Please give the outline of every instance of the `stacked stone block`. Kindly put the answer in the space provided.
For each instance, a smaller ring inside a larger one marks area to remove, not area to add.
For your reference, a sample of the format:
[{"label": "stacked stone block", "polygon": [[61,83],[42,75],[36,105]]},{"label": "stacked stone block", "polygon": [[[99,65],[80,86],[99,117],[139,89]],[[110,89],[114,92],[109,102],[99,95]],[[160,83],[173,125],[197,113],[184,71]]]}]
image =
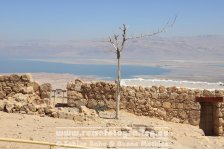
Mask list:
[{"label": "stacked stone block", "polygon": [[219,103],[217,103],[213,104],[214,108],[213,106],[214,112],[213,112],[214,114],[214,127],[215,125],[214,130],[214,134],[219,136],[223,134],[223,129],[224,129],[223,125],[224,125],[223,117],[223,113],[221,111],[221,105],[223,104]]},{"label": "stacked stone block", "polygon": [[40,110],[38,110],[42,108],[40,107],[46,107],[50,105],[50,102],[49,97],[50,99],[51,86],[50,84],[46,84],[40,85],[36,82],[33,82],[32,77],[30,74],[19,75],[13,74],[9,76],[0,76],[0,111],[4,111],[10,113],[21,113],[26,114],[24,113],[31,114],[41,114]]},{"label": "stacked stone block", "polygon": [[[224,91],[220,90],[211,91],[207,90],[201,90],[197,89],[193,90],[192,89],[172,87],[156,86],[149,87],[133,86],[121,86],[121,109],[125,109],[128,111],[137,115],[141,115],[160,118],[164,120],[182,123],[188,123],[192,125],[199,125],[200,115],[200,103],[195,101],[195,97],[200,97],[215,96],[219,97],[224,95]],[[77,106],[73,103],[81,103],[86,106],[90,108],[94,109],[105,106],[109,109],[115,108],[116,102],[115,104],[116,90],[116,84],[103,82],[89,83],[84,83],[77,80],[73,82],[69,82],[67,86],[68,94],[68,104],[71,106]],[[222,114],[224,111],[222,107],[221,106],[219,110]],[[217,129],[221,129],[221,124],[217,126]],[[78,85],[78,90],[74,88]],[[220,119],[222,116],[220,113]],[[223,104],[220,105],[223,106]]]}]

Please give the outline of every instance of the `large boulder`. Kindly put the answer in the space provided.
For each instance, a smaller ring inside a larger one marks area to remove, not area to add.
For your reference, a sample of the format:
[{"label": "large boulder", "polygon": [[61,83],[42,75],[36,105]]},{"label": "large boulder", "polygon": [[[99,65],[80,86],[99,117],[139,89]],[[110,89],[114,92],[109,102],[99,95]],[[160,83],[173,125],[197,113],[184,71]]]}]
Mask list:
[{"label": "large boulder", "polygon": [[67,86],[67,90],[73,90],[79,92],[81,91],[82,86],[83,82],[79,79],[76,79],[76,80],[68,83]]},{"label": "large boulder", "polygon": [[27,95],[20,93],[15,94],[12,98],[9,99],[19,102],[27,102],[29,98],[29,95]]},{"label": "large boulder", "polygon": [[32,86],[27,86],[29,87],[23,87],[22,89],[22,93],[25,94],[33,94],[34,92],[34,90]]},{"label": "large boulder", "polygon": [[164,102],[162,106],[164,107],[162,108],[169,109],[171,108],[171,103],[169,102]]},{"label": "large boulder", "polygon": [[22,92],[22,90],[23,86],[20,84],[16,84],[12,87],[12,91],[16,93]]},{"label": "large boulder", "polygon": [[87,107],[91,109],[94,109],[97,105],[98,104],[96,100],[92,99],[89,99],[87,102]]},{"label": "large boulder", "polygon": [[11,113],[13,112],[14,104],[14,102],[12,101],[7,101],[5,105],[5,108],[6,112]]},{"label": "large boulder", "polygon": [[1,82],[5,81],[5,77],[0,75],[0,82]]},{"label": "large boulder", "polygon": [[9,80],[13,82],[18,82],[20,80],[20,76],[16,74],[13,74],[9,76]]},{"label": "large boulder", "polygon": [[36,82],[32,82],[31,85],[32,86],[35,93],[38,94],[40,93],[40,85]]},{"label": "large boulder", "polygon": [[45,83],[40,86],[40,90],[41,92],[46,91],[50,92],[52,89],[52,87],[50,83]]},{"label": "large boulder", "polygon": [[21,79],[24,81],[28,82],[32,82],[33,80],[32,79],[32,75],[30,74],[25,74],[21,76]]},{"label": "large boulder", "polygon": [[36,112],[36,108],[35,105],[30,103],[30,104],[27,105],[29,110],[29,111],[34,112]]},{"label": "large boulder", "polygon": [[40,95],[41,99],[48,98],[50,98],[52,89],[52,87],[50,83],[44,83],[46,84],[42,84],[40,87]]},{"label": "large boulder", "polygon": [[87,116],[98,116],[98,115],[95,110],[87,108],[86,106],[80,106],[80,110],[79,108],[80,111],[78,112],[82,113]]}]

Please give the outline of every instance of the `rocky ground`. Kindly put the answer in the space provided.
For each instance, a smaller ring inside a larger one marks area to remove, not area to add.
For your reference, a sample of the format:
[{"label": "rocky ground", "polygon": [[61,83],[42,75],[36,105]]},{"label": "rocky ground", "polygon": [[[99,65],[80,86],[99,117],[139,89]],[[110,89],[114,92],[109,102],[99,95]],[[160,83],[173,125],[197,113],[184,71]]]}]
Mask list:
[{"label": "rocky ground", "polygon": [[[34,140],[56,142],[56,133],[57,127],[119,127],[127,129],[132,126],[147,126],[153,129],[155,127],[161,126],[169,129],[169,134],[168,136],[170,148],[175,149],[199,149],[203,148],[214,149],[219,149],[224,148],[224,137],[218,137],[204,136],[203,132],[198,127],[185,124],[181,124],[169,122],[164,121],[152,118],[141,116],[137,116],[129,113],[125,111],[121,111],[121,115],[119,120],[110,119],[114,116],[114,111],[100,112],[100,118],[96,115],[92,115],[88,112],[88,108],[87,111],[80,111],[80,113],[84,113],[83,117],[74,120],[62,119],[47,117],[41,117],[34,115],[29,115],[14,113],[10,113],[0,112],[0,137],[21,139]],[[33,145],[23,145],[16,143],[6,143],[0,142],[0,149],[17,149],[30,148],[50,148],[48,147]]]},{"label": "rocky ground", "polygon": [[[224,137],[220,137],[204,136],[203,131],[196,126],[194,126],[187,124],[182,124],[170,122],[144,116],[137,116],[126,111],[121,111],[121,115],[119,120],[114,120],[115,111],[102,111],[98,113],[85,107],[78,108],[66,108],[62,106],[60,107],[53,108],[45,103],[27,104],[25,101],[27,95],[17,94],[6,101],[1,99],[0,106],[0,137],[7,138],[24,139],[28,140],[47,141],[54,142],[58,141],[56,134],[58,127],[81,127],[80,130],[84,129],[84,127],[88,127],[88,129],[103,129],[98,127],[104,127],[110,129],[118,128],[122,131],[129,133],[137,127],[145,127],[144,132],[149,131],[157,133],[159,132],[158,127],[169,132],[166,138],[168,141],[169,147],[163,149],[171,148],[172,149],[193,149],[191,148],[199,149],[203,148],[214,149],[219,149],[224,148]],[[0,142],[0,149],[17,149],[50,148],[45,146],[29,145],[14,143]],[[114,146],[103,145],[104,148],[113,148]],[[56,99],[55,103],[62,103],[61,99]],[[79,137],[78,140],[83,140],[85,137]],[[153,139],[151,135],[146,138],[149,139]],[[96,140],[95,136],[89,139]],[[33,100],[29,100],[33,102]]]}]

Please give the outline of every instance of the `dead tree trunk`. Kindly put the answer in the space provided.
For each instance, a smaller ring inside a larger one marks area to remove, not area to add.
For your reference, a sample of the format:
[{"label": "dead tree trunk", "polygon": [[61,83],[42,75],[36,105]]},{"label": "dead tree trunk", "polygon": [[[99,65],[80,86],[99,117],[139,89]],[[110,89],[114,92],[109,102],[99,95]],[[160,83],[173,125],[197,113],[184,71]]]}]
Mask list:
[{"label": "dead tree trunk", "polygon": [[113,46],[115,50],[116,51],[112,51],[116,54],[117,58],[117,83],[116,100],[116,114],[115,118],[118,119],[119,119],[120,101],[120,94],[121,90],[120,81],[121,77],[120,64],[120,60],[121,54],[124,48],[125,44],[126,41],[132,39],[144,38],[152,36],[154,36],[160,33],[165,32],[168,27],[172,27],[176,20],[176,16],[171,23],[170,20],[169,20],[163,28],[158,30],[157,32],[154,32],[150,34],[142,34],[139,36],[134,36],[127,38],[126,36],[127,32],[127,28],[125,24],[122,25],[124,26],[119,29],[122,31],[122,34],[120,38],[119,39],[119,35],[115,34],[114,35],[113,39],[112,40],[110,36],[109,39],[109,44],[110,42]]},{"label": "dead tree trunk", "polygon": [[120,73],[121,75],[120,66],[120,52],[121,51],[117,50],[117,67],[118,65],[117,70],[117,92],[116,96],[117,94],[116,99],[117,97],[116,102],[116,117],[114,118],[119,119],[119,115],[120,105],[120,77],[121,79]]}]

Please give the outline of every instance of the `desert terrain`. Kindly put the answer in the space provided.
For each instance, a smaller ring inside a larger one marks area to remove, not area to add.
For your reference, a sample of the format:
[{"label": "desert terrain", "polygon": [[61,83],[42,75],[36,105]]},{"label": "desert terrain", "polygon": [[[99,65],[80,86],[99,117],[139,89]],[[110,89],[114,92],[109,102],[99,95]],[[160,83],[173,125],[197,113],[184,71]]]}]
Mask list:
[{"label": "desert terrain", "polygon": [[[56,133],[57,127],[118,127],[125,128],[131,125],[149,126],[151,128],[160,126],[168,128],[171,134],[168,136],[169,144],[171,149],[199,149],[203,148],[212,149],[219,149],[224,148],[224,138],[220,137],[204,136],[203,131],[196,126],[192,126],[188,124],[181,124],[169,122],[164,121],[153,118],[141,116],[137,116],[126,112],[122,110],[120,119],[118,120],[102,118],[94,116],[87,119],[83,118],[78,120],[72,120],[58,119],[47,117],[42,117],[30,115],[15,114],[11,114],[0,112],[0,121],[1,125],[0,130],[1,132],[0,137],[22,139],[43,141],[56,142]],[[19,149],[42,148],[46,148],[43,146],[31,145],[27,145],[15,143],[2,143],[1,141],[0,146],[1,149]],[[113,110],[110,112],[104,112],[100,113],[100,115],[112,117],[114,114]]]},{"label": "desert terrain", "polygon": [[[0,112],[0,137],[7,138],[23,139],[28,140],[42,141],[57,142],[56,132],[58,127],[109,127],[107,128],[114,127],[127,128],[135,125],[140,126],[146,126],[151,128],[158,127],[165,127],[169,129],[169,137],[168,135],[169,148],[174,149],[190,149],[194,148],[197,149],[206,148],[210,149],[219,148],[224,148],[224,138],[222,137],[205,136],[202,130],[197,127],[199,126],[194,126],[187,124],[183,124],[168,122],[154,118],[143,116],[137,116],[133,114],[127,112],[123,110],[121,113],[121,116],[119,120],[112,119],[115,113],[114,111],[110,111],[100,112],[99,116],[95,115],[86,117],[85,115],[81,118],[72,120],[62,119],[47,117],[41,117],[34,115],[19,114],[13,113],[8,113]],[[82,77],[69,74],[37,73],[32,73],[33,79],[34,80],[40,83],[51,83],[54,89],[59,88],[65,89],[67,81],[75,80],[76,78],[80,78],[85,81],[89,82],[96,81],[100,78],[93,78],[86,76],[82,76]],[[15,143],[0,142],[0,149],[12,149],[45,148],[49,148],[49,147],[33,145],[27,145]],[[61,99],[56,99],[56,102],[61,102]],[[109,148],[106,145],[105,148]]]}]

